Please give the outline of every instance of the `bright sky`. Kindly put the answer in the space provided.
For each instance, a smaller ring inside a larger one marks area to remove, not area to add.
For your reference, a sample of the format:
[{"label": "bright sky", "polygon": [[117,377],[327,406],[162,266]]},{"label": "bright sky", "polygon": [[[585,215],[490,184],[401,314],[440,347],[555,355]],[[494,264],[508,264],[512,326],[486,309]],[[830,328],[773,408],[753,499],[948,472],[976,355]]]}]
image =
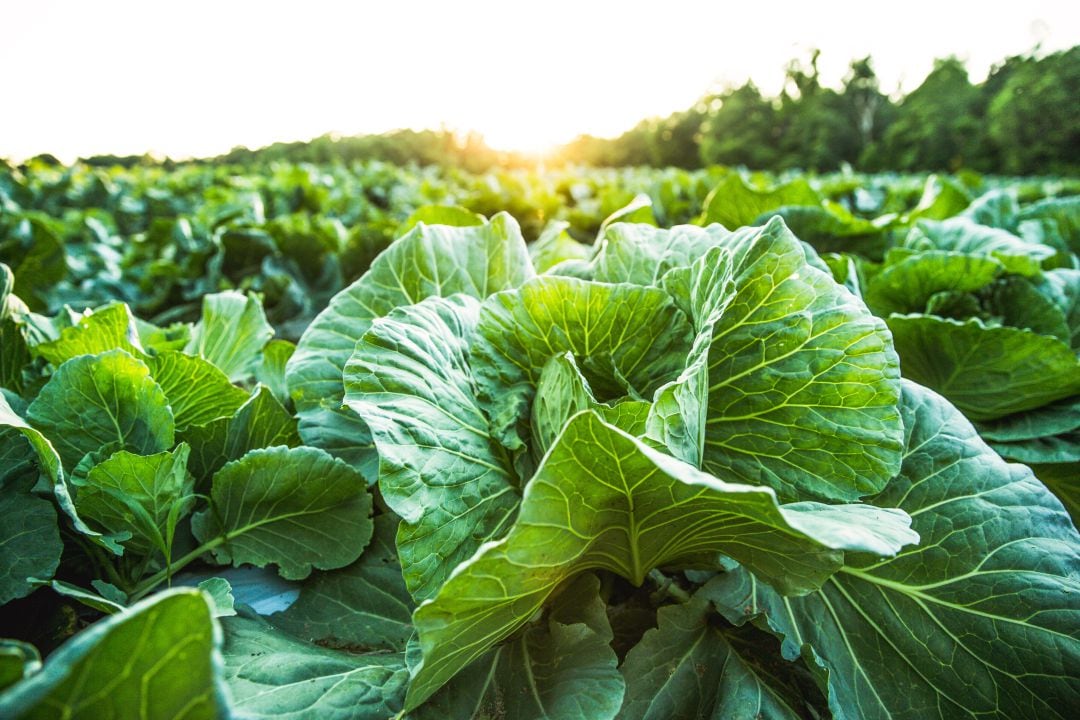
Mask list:
[{"label": "bright sky", "polygon": [[21,158],[48,151],[66,160],[97,153],[138,154],[147,151],[181,157],[219,154],[238,144],[256,147],[280,140],[306,139],[328,132],[355,134],[405,127],[476,129],[496,148],[539,151],[584,133],[613,137],[642,119],[686,108],[711,88],[752,78],[766,91],[778,91],[786,62],[816,46],[823,51],[820,63],[826,83],[838,83],[852,58],[872,54],[885,90],[917,86],[937,57],[954,54],[966,60],[973,78],[982,80],[991,64],[1040,44],[1048,51],[1080,44],[1080,2],[907,0],[899,2],[799,0],[795,2],[535,0],[484,2],[381,0],[374,2],[206,0],[0,0],[0,157]]}]

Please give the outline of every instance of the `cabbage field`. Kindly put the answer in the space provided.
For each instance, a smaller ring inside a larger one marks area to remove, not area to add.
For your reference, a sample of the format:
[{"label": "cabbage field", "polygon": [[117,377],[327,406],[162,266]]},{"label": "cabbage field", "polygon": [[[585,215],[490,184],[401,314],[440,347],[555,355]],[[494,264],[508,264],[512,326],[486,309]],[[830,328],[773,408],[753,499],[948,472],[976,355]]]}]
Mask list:
[{"label": "cabbage field", "polygon": [[1080,180],[1065,178],[1014,179],[973,175],[758,174],[732,168],[512,171],[482,174],[379,163],[66,167],[35,161],[0,174],[0,638],[0,718],[481,718],[496,720],[1075,718],[1080,710],[1080,356]]}]

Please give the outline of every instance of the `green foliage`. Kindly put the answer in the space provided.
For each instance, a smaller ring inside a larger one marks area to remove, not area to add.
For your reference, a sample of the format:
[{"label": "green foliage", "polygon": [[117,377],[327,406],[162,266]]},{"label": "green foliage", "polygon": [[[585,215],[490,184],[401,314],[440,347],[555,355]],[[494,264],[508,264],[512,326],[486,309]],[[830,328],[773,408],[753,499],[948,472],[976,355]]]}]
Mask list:
[{"label": "green foliage", "polygon": [[350,718],[388,718],[399,711],[408,675],[402,654],[372,653],[354,654],[321,647],[294,639],[258,619],[239,617],[222,620],[225,634],[225,663],[223,675],[231,693],[233,709],[246,718],[293,718],[316,717],[346,720]]},{"label": "green foliage", "polygon": [[343,398],[342,372],[356,343],[376,319],[389,313],[395,307],[419,302],[427,297],[465,293],[479,298],[519,284],[533,274],[518,224],[508,215],[502,213],[483,226],[461,227],[417,225],[399,242],[376,259],[367,273],[335,297],[305,332],[287,366],[286,379],[300,419],[300,434],[306,443],[325,449],[353,463],[372,463],[371,438],[363,420],[341,407]]},{"label": "green foliage", "polygon": [[[211,498],[212,507],[194,515],[191,532],[204,544],[210,544],[215,559],[221,563],[249,564],[261,567],[269,563],[277,565],[282,576],[289,579],[303,579],[313,568],[332,569],[345,566],[357,558],[371,538],[371,497],[365,491],[366,485],[362,477],[342,462],[314,448],[272,448],[251,450],[239,460],[227,464],[214,475]],[[325,532],[328,527],[334,528],[335,536]]]},{"label": "green foliage", "polygon": [[150,718],[216,718],[226,711],[226,696],[219,673],[220,631],[211,619],[210,610],[201,593],[190,590],[169,591],[131,607],[128,611],[106,618],[68,642],[50,657],[42,669],[0,695],[0,706],[6,717],[24,719],[65,717],[78,718],[123,717],[134,714]]},{"label": "green foliage", "polygon": [[[1074,669],[1080,661],[1080,538],[1075,527],[1080,456],[1080,185],[1068,178],[1006,181],[988,176],[765,175],[729,169],[519,172],[475,176],[451,170],[277,163],[257,169],[59,166],[37,162],[0,170],[0,250],[60,242],[44,280],[0,271],[0,628],[0,716],[103,717],[641,718],[1065,717],[1080,700]],[[793,66],[770,119],[780,132],[764,150],[814,165],[886,138],[887,113],[867,62],[854,66],[842,93],[821,87],[814,58]],[[717,109],[705,106],[637,134],[664,133],[680,144]],[[996,72],[986,86],[1006,88],[1023,63]],[[942,67],[934,83],[961,86],[954,67]],[[674,146],[659,161],[691,164]]]},{"label": "green foliage", "polygon": [[[835,718],[940,717],[979,713],[992,717],[1068,717],[1080,694],[1073,668],[1080,659],[1075,606],[1069,611],[1047,613],[1037,609],[1045,599],[1077,592],[1075,530],[1059,504],[1025,467],[1003,463],[978,438],[969,423],[940,397],[913,384],[906,384],[902,406],[906,437],[903,469],[876,500],[898,504],[915,518],[913,525],[923,540],[889,560],[854,558],[819,591],[802,598],[784,598],[742,573],[727,575],[712,594],[724,614],[738,621],[754,618],[784,639],[784,655],[794,660],[808,643],[828,675],[830,706]],[[1022,514],[1024,531],[1018,535],[1017,516]]]},{"label": "green foliage", "polygon": [[832,171],[848,165],[871,171],[956,171],[964,167],[999,174],[1075,173],[1080,126],[1069,109],[1080,88],[1080,47],[1052,54],[1010,57],[994,68],[985,82],[972,85],[962,62],[954,57],[936,60],[932,70],[919,86],[898,98],[881,91],[870,56],[853,61],[840,89],[822,86],[816,64],[821,51],[812,51],[808,65],[792,60],[787,69],[784,88],[778,97],[764,97],[752,81],[703,97],[692,107],[662,119],[646,120],[612,141],[584,136],[562,148],[562,159],[602,166],[648,165],[693,168],[711,164],[740,165],[755,169]]},{"label": "green foliage", "polygon": [[1067,51],[1050,55],[1040,60],[1025,58],[1011,58],[996,72],[1002,76],[1001,86],[987,104],[986,135],[998,149],[1001,164],[994,169],[1011,174],[1071,172],[1075,170],[1075,157],[1062,150],[1072,148],[1074,152],[1080,142],[1080,130],[1073,115],[1068,112],[1071,100],[1080,90],[1080,46]]}]

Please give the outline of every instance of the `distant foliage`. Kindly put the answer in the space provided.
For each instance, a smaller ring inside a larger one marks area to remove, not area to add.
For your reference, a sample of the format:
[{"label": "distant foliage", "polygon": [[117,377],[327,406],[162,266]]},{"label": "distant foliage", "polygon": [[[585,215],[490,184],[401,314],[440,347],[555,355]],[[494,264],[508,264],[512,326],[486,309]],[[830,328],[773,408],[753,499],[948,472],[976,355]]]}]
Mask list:
[{"label": "distant foliage", "polygon": [[994,68],[982,84],[972,84],[963,63],[955,58],[939,59],[922,84],[905,96],[894,99],[881,91],[870,57],[854,60],[840,90],[821,86],[815,51],[807,67],[796,61],[788,66],[785,86],[779,97],[765,97],[752,82],[704,98],[692,108],[663,119],[646,120],[613,141],[584,136],[563,148],[563,159],[597,165],[674,165],[691,168],[712,164],[744,165],[752,169],[777,170],[792,168],[827,171],[847,165],[870,171],[936,171],[966,168],[1000,174],[1038,174],[1071,173],[1080,171],[1080,125],[1075,112],[1075,98],[1080,95],[1080,46],[1044,57],[1014,56]]}]

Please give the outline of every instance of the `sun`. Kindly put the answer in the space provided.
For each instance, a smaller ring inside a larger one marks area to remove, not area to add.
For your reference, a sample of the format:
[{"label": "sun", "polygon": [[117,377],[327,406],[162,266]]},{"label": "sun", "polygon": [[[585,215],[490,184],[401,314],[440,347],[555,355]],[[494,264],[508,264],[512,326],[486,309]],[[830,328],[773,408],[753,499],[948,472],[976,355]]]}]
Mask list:
[{"label": "sun", "polygon": [[493,149],[541,157],[551,155],[560,147],[573,139],[572,135],[568,136],[539,123],[526,122],[516,126],[496,127],[481,132],[487,145]]}]

